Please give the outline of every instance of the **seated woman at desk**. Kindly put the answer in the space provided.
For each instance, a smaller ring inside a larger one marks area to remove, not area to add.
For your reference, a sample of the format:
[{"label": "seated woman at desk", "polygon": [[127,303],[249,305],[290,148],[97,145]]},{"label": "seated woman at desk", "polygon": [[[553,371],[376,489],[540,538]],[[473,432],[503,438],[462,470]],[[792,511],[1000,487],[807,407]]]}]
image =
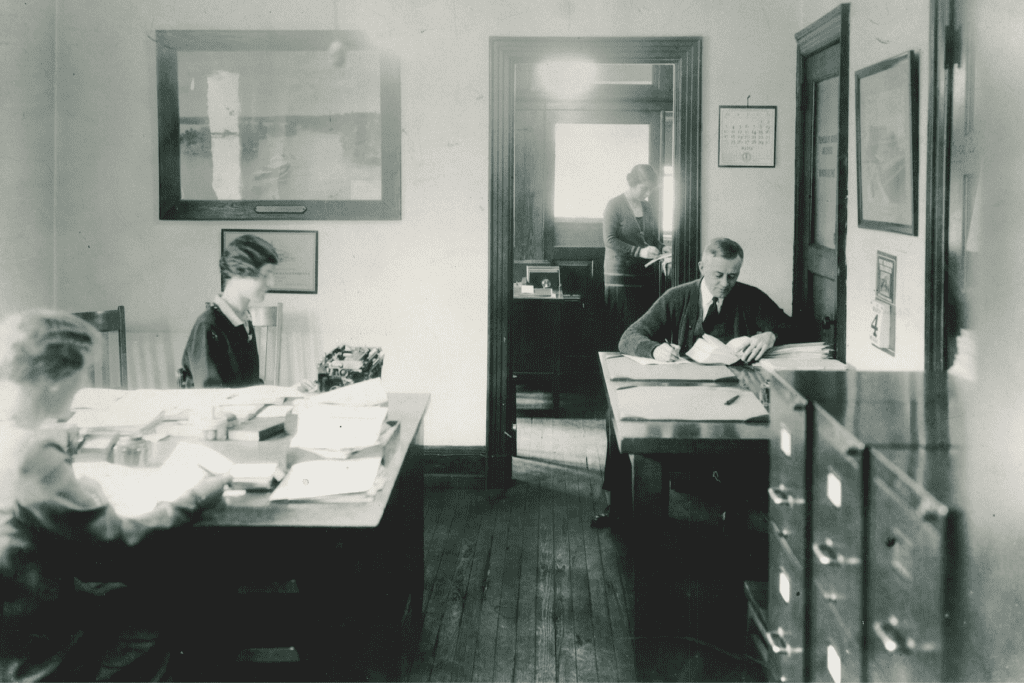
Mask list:
[{"label": "seated woman at desk", "polygon": [[179,383],[185,387],[245,387],[262,383],[259,376],[259,354],[249,313],[249,305],[262,303],[267,292],[274,284],[274,270],[280,259],[272,244],[256,236],[243,235],[230,243],[219,262],[224,289],[196,320],[183,354]]},{"label": "seated woman at desk", "polygon": [[142,593],[121,584],[86,584],[75,578],[80,569],[139,542],[154,530],[168,528],[191,521],[198,511],[218,502],[229,477],[209,477],[175,501],[159,503],[150,513],[131,519],[119,517],[110,506],[98,484],[88,479],[78,480],[71,465],[68,431],[53,421],[66,416],[83,379],[99,332],[72,314],[53,311],[30,311],[12,316],[0,324],[0,481],[0,578],[2,605],[0,620],[0,677],[4,680],[104,680],[119,675],[125,680],[148,680],[165,669],[169,651],[157,644],[156,615]]}]

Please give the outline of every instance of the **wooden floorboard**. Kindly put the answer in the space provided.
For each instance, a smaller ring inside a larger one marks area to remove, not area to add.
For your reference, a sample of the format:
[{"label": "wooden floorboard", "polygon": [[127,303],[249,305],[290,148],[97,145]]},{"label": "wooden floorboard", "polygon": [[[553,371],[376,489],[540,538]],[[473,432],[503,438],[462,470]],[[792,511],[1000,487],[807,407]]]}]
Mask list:
[{"label": "wooden floorboard", "polygon": [[[555,611],[554,539],[555,513],[553,509],[559,498],[554,487],[553,476],[550,476],[543,485],[544,493],[539,502],[537,575],[535,600],[536,606],[534,626],[536,637],[536,681],[557,681],[557,672],[556,636],[554,627]],[[558,469],[551,471],[553,475]]]},{"label": "wooden floorboard", "polygon": [[521,522],[523,546],[520,555],[520,571],[516,606],[517,612],[513,682],[537,681],[536,670],[537,665],[536,608],[540,526],[541,511],[540,507],[541,491],[532,478],[528,480],[524,475],[543,467],[530,462],[514,461],[513,466],[514,486],[527,501]]},{"label": "wooden floorboard", "polygon": [[[405,678],[422,681],[637,681],[632,628],[633,602],[633,568],[625,537],[611,529],[591,529],[588,521],[605,507],[602,481],[605,445],[604,420],[591,412],[567,417],[537,416],[519,417],[518,444],[521,457],[513,459],[513,485],[501,492],[472,489],[428,489],[425,493],[425,577],[423,626]],[[682,639],[654,669],[676,680],[758,680],[748,657]],[[684,566],[679,586],[691,585]],[[646,661],[642,671],[653,670]]]}]

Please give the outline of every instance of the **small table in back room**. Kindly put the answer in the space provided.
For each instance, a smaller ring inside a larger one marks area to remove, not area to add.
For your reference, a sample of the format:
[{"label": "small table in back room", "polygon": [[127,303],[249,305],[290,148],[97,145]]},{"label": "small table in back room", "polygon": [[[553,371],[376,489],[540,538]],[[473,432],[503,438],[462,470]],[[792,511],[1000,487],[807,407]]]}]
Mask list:
[{"label": "small table in back room", "polygon": [[[617,396],[621,387],[633,386],[632,391],[667,383],[612,379],[607,361],[621,354],[599,353],[616,441],[621,452],[630,456],[633,478],[632,491],[612,492],[614,506],[632,507],[631,541],[635,560],[635,627],[638,674],[657,679],[658,674],[644,671],[643,662],[666,660],[654,654],[656,649],[672,646],[672,636],[701,639],[735,650],[742,645],[746,615],[743,581],[747,573],[764,574],[767,569],[767,535],[763,536],[764,553],[760,552],[762,539],[757,535],[758,550],[752,553],[745,524],[751,500],[759,510],[761,497],[767,506],[768,420],[762,423],[685,421],[624,420]],[[712,471],[723,473],[726,518],[723,525],[670,517],[670,479],[676,479],[672,486],[691,491],[706,487]],[[751,368],[733,368],[741,389],[753,390],[760,399],[761,372]],[[698,580],[687,587],[676,585],[672,553],[680,554]],[[673,599],[680,591],[684,593],[676,610]],[[749,567],[751,557],[756,561],[763,566]]]},{"label": "small table in back room", "polygon": [[554,411],[559,411],[562,374],[563,341],[567,331],[565,323],[568,316],[567,307],[582,307],[581,297],[577,295],[565,295],[559,291],[553,295],[535,295],[518,293],[518,286],[513,294],[510,354],[511,352],[513,374],[522,378],[538,376],[551,378],[552,407]]}]

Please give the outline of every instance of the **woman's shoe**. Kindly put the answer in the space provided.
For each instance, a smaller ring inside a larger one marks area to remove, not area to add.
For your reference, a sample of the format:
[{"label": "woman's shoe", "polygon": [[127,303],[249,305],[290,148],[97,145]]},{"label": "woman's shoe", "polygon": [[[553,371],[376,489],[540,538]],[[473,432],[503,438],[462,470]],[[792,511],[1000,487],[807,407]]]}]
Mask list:
[{"label": "woman's shoe", "polygon": [[616,521],[612,511],[610,504],[603,512],[597,515],[590,521],[590,527],[598,529],[611,527]]}]

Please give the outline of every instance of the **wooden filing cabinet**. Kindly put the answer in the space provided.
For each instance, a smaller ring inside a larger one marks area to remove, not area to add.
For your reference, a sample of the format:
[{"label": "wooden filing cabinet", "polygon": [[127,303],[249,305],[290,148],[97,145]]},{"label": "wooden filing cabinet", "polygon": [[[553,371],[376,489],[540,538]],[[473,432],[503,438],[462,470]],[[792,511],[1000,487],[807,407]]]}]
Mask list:
[{"label": "wooden filing cabinet", "polygon": [[[804,561],[805,631],[789,642],[801,644],[805,676],[812,680],[948,680],[957,666],[949,635],[960,599],[948,572],[954,561],[948,538],[955,537],[950,478],[958,433],[951,425],[946,382],[943,373],[892,372],[849,372],[773,372],[770,407],[772,442],[770,483],[773,501],[788,502],[800,477],[789,471],[799,463],[782,453],[784,440],[795,454],[794,419],[804,420],[806,440],[798,449],[806,455],[807,481],[803,509],[807,548],[802,555],[793,545],[799,544],[799,505],[772,504],[771,571],[777,576],[786,570],[791,596],[800,573],[787,567],[786,558]],[[768,601],[767,632],[793,620],[794,606],[777,598]],[[777,680],[784,675],[779,657],[769,669]],[[803,399],[807,405],[803,410],[791,409]]]},{"label": "wooden filing cabinet", "polygon": [[768,653],[766,664],[770,680],[787,681],[800,681],[806,678],[805,649],[806,616],[806,534],[807,481],[808,477],[806,448],[809,423],[809,403],[786,382],[773,377],[769,387],[770,440],[769,445],[769,537],[768,608],[762,635]]},{"label": "wooden filing cabinet", "polygon": [[864,483],[869,464],[865,445],[828,413],[815,409],[811,451],[812,503],[810,514],[810,563],[809,606],[814,635],[809,662],[811,680],[860,680],[862,675],[863,646],[862,642],[864,543]]},{"label": "wooden filing cabinet", "polygon": [[908,464],[922,461],[935,454],[934,449],[879,449],[872,451],[872,473],[869,499],[867,548],[869,569],[865,622],[867,679],[874,681],[943,681],[943,634],[949,612],[945,604],[945,573],[948,555],[946,545],[949,508],[928,492],[902,468],[889,459]]}]

